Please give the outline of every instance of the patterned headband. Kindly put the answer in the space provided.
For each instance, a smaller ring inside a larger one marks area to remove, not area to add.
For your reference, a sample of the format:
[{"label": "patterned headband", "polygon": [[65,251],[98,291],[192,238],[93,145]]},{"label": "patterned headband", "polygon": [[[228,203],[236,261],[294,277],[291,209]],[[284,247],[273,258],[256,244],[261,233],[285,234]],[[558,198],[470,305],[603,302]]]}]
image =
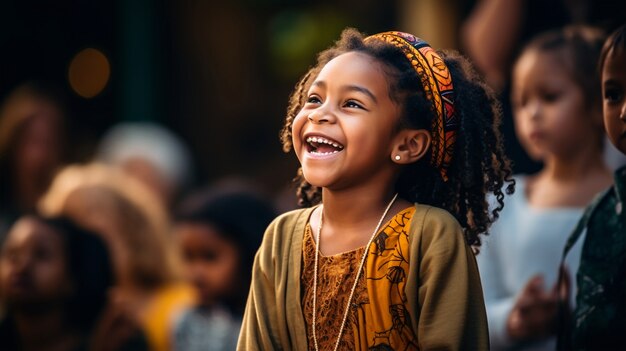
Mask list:
[{"label": "patterned headband", "polygon": [[407,33],[394,31],[389,31],[367,37],[365,41],[376,39],[393,45],[401,49],[415,70],[422,84],[426,96],[431,103],[436,116],[432,122],[432,156],[431,163],[439,169],[444,181],[448,180],[447,171],[451,163],[458,125],[454,104],[454,93],[451,74],[443,60],[429,44],[419,38]]}]

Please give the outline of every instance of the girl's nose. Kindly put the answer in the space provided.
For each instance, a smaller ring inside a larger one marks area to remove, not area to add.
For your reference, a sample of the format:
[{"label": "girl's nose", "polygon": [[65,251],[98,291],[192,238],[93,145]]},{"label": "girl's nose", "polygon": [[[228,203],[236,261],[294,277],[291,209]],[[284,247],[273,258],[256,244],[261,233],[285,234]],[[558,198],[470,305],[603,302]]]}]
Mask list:
[{"label": "girl's nose", "polygon": [[525,108],[526,112],[531,119],[536,119],[539,117],[540,113],[540,103],[537,101],[532,101],[527,104]]},{"label": "girl's nose", "polygon": [[327,123],[332,123],[334,120],[334,116],[331,112],[321,109],[319,109],[312,112],[308,115],[308,120],[312,123],[316,124]]},{"label": "girl's nose", "polygon": [[620,119],[624,122],[626,122],[626,103],[625,101],[622,105],[622,107],[620,113]]}]

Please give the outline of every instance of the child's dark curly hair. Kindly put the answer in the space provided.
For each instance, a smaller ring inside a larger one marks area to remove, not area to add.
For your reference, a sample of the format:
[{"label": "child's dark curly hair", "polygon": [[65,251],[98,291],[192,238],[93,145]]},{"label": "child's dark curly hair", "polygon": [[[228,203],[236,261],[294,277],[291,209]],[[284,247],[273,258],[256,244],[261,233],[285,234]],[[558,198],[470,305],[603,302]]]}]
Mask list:
[{"label": "child's dark curly hair", "polygon": [[[489,227],[497,218],[504,205],[504,183],[509,182],[506,191],[510,195],[514,189],[509,162],[504,153],[499,132],[500,106],[493,93],[480,78],[465,58],[454,52],[440,52],[453,78],[455,94],[455,105],[459,126],[452,163],[448,170],[448,181],[444,181],[438,169],[432,166],[429,153],[417,162],[406,166],[400,175],[395,187],[400,196],[408,201],[439,207],[451,212],[464,228],[467,242],[477,248],[480,244],[479,234],[486,233]],[[431,129],[431,121],[435,116],[416,72],[400,49],[378,40],[364,41],[364,35],[353,29],[346,29],[334,46],[320,53],[316,65],[308,71],[297,84],[291,97],[284,126],[281,132],[281,140],[286,153],[292,148],[291,132],[294,119],[305,103],[307,91],[315,78],[327,62],[344,53],[355,51],[369,55],[383,64],[389,77],[391,99],[404,106],[399,128]],[[294,181],[299,182],[298,195],[301,206],[309,206],[321,202],[321,189],[310,184],[305,180],[300,169]],[[490,192],[495,195],[497,205],[491,212],[485,195]]]}]

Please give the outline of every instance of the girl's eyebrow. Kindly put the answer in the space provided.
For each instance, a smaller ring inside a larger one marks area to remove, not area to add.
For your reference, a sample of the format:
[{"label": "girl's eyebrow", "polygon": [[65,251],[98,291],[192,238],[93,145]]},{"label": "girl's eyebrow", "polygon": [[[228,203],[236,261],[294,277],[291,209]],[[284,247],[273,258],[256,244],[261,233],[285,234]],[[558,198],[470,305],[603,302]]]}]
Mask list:
[{"label": "girl's eyebrow", "polygon": [[[368,89],[364,87],[357,85],[347,85],[342,87],[342,90],[347,91],[354,91],[362,93],[366,95],[372,99],[375,103],[379,103],[375,95]],[[322,89],[326,88],[326,83],[323,81],[316,81],[312,83],[312,86],[316,86],[322,88]]]},{"label": "girl's eyebrow", "polygon": [[356,85],[348,85],[344,87],[343,86],[342,90],[351,91],[355,91],[360,92],[368,96],[376,103],[378,103],[377,99],[373,93],[368,89],[364,87]]}]

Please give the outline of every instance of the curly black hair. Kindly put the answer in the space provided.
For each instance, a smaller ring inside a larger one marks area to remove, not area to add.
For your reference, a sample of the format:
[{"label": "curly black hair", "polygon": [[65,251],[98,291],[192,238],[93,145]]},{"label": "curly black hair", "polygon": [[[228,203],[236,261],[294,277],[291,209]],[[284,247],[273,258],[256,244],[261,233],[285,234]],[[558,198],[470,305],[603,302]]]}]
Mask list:
[{"label": "curly black hair", "polygon": [[[453,158],[447,174],[448,180],[444,180],[439,170],[432,165],[429,154],[418,161],[403,168],[394,189],[407,201],[435,206],[449,211],[459,222],[464,229],[467,242],[475,248],[480,246],[479,234],[487,232],[489,227],[498,217],[503,207],[505,182],[509,183],[505,190],[508,195],[514,192],[514,183],[509,161],[505,155],[499,130],[501,112],[499,103],[491,89],[480,78],[467,59],[453,51],[438,52],[452,73],[455,95],[455,108],[459,124]],[[381,41],[373,40],[364,43],[364,35],[349,27],[342,32],[341,38],[330,48],[320,53],[316,65],[309,70],[296,85],[290,99],[284,126],[280,134],[284,151],[289,152],[292,147],[292,126],[294,119],[305,103],[307,91],[320,70],[332,59],[344,53],[355,52],[367,54],[382,63],[388,76],[390,97],[403,107],[399,128],[425,129],[431,130],[431,120],[436,117],[426,96],[420,80],[412,66],[400,49]],[[321,201],[321,189],[307,183],[300,168],[294,181],[299,182],[298,193],[300,206],[311,206]],[[491,210],[486,198],[487,193],[494,193],[497,206]]]}]

